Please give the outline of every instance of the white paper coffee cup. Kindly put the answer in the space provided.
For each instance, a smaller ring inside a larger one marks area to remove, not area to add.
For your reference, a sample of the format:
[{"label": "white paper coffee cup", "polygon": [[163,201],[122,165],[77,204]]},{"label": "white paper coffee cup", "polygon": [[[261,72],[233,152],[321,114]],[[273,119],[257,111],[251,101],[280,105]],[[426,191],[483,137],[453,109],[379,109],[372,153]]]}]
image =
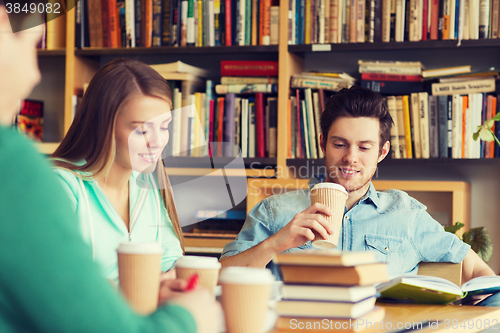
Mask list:
[{"label": "white paper coffee cup", "polygon": [[312,188],[310,193],[311,199],[311,204],[318,202],[327,206],[333,211],[333,216],[327,216],[322,214],[332,226],[334,233],[325,239],[318,234],[316,234],[316,238],[313,240],[312,245],[317,248],[324,249],[332,249],[337,246],[345,209],[345,205],[348,195],[348,193],[342,185],[330,182],[318,183]]},{"label": "white paper coffee cup", "polygon": [[219,282],[222,286],[222,305],[224,310],[225,316],[226,329],[228,333],[249,333],[262,332],[268,305],[268,301],[272,287],[275,278],[269,270],[249,267],[227,267],[222,270],[219,278]]},{"label": "white paper coffee cup", "polygon": [[149,243],[129,242],[120,244],[117,250],[118,258],[119,279],[120,289],[133,308],[140,314],[148,314],[154,311],[157,307],[160,282],[161,268],[161,261],[163,250],[161,246],[157,243]]},{"label": "white paper coffee cup", "polygon": [[221,265],[215,257],[193,256],[183,256],[178,259],[175,264],[176,272],[176,277],[188,280],[193,274],[198,274],[199,278],[199,285],[207,289],[215,296],[214,290],[217,283]]}]

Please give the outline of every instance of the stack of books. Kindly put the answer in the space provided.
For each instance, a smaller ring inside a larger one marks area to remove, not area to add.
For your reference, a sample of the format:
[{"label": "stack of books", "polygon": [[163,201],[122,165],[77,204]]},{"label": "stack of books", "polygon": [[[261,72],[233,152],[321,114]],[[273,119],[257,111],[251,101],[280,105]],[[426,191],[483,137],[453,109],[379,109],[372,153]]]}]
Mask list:
[{"label": "stack of books", "polygon": [[[294,331],[298,328],[332,328],[345,327],[345,323],[360,322],[380,322],[384,317],[384,310],[375,306],[377,292],[374,284],[388,281],[387,264],[378,262],[372,252],[350,252],[310,250],[306,251],[278,254],[273,260],[280,268],[284,284],[282,288],[282,299],[276,303],[276,310],[278,317],[276,328],[281,331]],[[352,331],[360,331],[364,328],[351,325]]]},{"label": "stack of books", "polygon": [[413,92],[419,92],[423,91],[423,84],[422,71],[426,68],[420,61],[395,61],[363,60],[358,60],[359,70],[362,79],[361,86],[371,89],[382,94],[409,94]]}]

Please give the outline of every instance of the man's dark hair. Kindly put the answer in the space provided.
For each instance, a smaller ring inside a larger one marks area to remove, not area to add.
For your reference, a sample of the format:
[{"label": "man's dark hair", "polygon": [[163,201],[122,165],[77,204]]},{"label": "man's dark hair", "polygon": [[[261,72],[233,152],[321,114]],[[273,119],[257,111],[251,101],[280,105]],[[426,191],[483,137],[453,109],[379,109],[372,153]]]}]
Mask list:
[{"label": "man's dark hair", "polygon": [[379,120],[380,124],[380,145],[379,149],[381,150],[385,142],[389,141],[390,137],[390,132],[393,122],[384,99],[380,94],[369,89],[358,86],[353,86],[348,89],[344,88],[329,99],[321,116],[321,129],[323,136],[323,140],[322,144],[325,148],[328,137],[328,132],[332,124],[340,117],[352,117],[356,118],[360,117],[375,118]]}]

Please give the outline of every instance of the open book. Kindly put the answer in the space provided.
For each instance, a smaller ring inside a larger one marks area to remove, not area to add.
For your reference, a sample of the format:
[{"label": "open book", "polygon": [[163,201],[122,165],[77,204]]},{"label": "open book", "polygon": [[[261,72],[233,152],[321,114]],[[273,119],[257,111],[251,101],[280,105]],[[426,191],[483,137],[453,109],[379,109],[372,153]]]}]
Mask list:
[{"label": "open book", "polygon": [[445,279],[431,276],[415,275],[405,275],[392,279],[391,281],[377,285],[377,289],[380,294],[382,299],[389,299],[415,303],[440,304],[444,304],[478,295],[485,295],[500,292],[500,276],[485,276],[475,278],[459,286]]}]

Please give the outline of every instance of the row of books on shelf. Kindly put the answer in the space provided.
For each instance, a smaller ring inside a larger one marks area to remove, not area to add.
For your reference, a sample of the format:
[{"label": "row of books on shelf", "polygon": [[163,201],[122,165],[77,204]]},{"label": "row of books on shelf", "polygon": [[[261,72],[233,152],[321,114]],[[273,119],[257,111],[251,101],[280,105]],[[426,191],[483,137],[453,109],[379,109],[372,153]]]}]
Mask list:
[{"label": "row of books on shelf", "polygon": [[[206,93],[195,93],[188,96],[188,103],[187,107],[182,108],[182,93],[178,88],[174,88],[174,101],[175,109],[182,112],[174,112],[171,129],[171,138],[167,150],[167,156],[188,156],[199,157],[203,156],[226,157],[237,157],[240,153],[242,157],[276,157],[277,149],[277,98],[258,93],[246,98],[238,97],[233,93],[229,93],[222,97],[212,97],[208,87]],[[210,86],[209,80],[206,85]]]},{"label": "row of books on shelf", "polygon": [[[393,159],[410,158],[491,158],[500,156],[500,152],[493,142],[473,141],[473,134],[485,119],[492,118],[498,109],[497,96],[480,93],[474,93],[466,95],[453,95],[431,96],[424,92],[401,96],[386,96],[388,109],[394,122],[390,135],[391,147],[392,151],[391,155]],[[498,124],[492,130],[498,132]]]},{"label": "row of books on shelf", "polygon": [[77,47],[123,47],[194,46],[269,45],[278,44],[279,8],[276,0],[115,0],[77,0],[75,41]]},{"label": "row of books on shelf", "polygon": [[419,41],[434,40],[469,40],[488,38],[498,38],[500,30],[499,23],[500,2],[495,0],[346,0],[289,0],[288,43],[293,45],[300,44],[385,42]]},{"label": "row of books on shelf", "polygon": [[418,92],[427,91],[435,95],[461,94],[495,92],[496,88],[496,81],[500,75],[494,67],[482,70],[472,71],[470,65],[464,65],[451,67],[428,69],[419,61],[388,61],[366,60],[359,60],[358,62],[361,79],[360,85],[385,95],[396,94],[409,94],[413,92]]}]

